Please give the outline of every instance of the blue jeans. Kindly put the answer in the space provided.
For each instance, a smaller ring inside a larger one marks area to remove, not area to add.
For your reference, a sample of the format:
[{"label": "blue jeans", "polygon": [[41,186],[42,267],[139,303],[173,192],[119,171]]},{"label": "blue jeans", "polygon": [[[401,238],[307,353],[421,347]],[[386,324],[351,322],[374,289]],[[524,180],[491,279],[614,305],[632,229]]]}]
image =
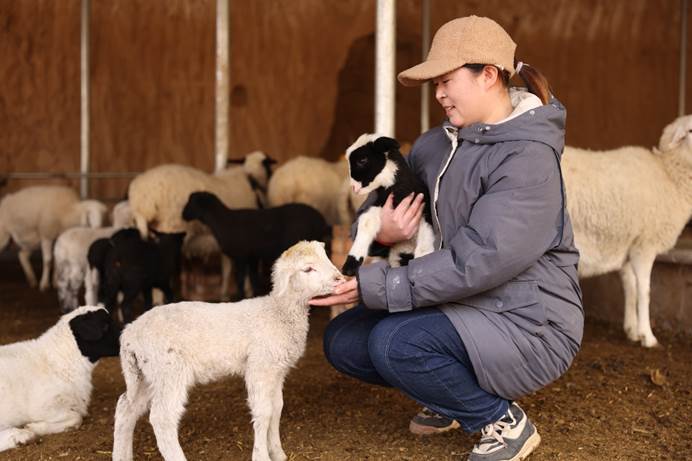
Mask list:
[{"label": "blue jeans", "polygon": [[437,413],[457,420],[465,431],[473,432],[501,418],[508,409],[509,402],[480,388],[465,347],[455,328],[443,312],[434,307],[393,314],[383,311],[371,310],[360,305],[339,315],[328,324],[324,337],[324,350],[326,358],[338,371],[366,382],[379,385],[396,387],[420,404]]}]

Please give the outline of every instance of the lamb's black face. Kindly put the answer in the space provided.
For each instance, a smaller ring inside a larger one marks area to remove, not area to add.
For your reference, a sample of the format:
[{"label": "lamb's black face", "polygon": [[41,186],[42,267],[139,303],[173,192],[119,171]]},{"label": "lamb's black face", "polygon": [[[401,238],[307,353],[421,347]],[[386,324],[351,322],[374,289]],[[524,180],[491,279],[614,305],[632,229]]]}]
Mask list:
[{"label": "lamb's black face", "polygon": [[201,208],[214,201],[215,197],[212,193],[199,191],[191,193],[185,206],[182,213],[183,219],[187,221],[195,220],[200,218],[201,214],[200,215]]},{"label": "lamb's black face", "polygon": [[115,356],[119,355],[119,339],[121,330],[114,321],[109,313],[104,309],[95,310],[77,316],[70,320],[69,324],[76,342],[83,356],[87,357],[92,363],[97,361],[100,357]]},{"label": "lamb's black face", "polygon": [[374,140],[370,140],[363,135],[354,144],[355,148],[349,153],[349,165],[353,188],[356,193],[361,191],[368,192],[373,189],[380,186],[380,184],[372,184],[385,167],[387,160],[387,151],[398,148],[398,144],[395,139],[384,137],[380,137]]}]

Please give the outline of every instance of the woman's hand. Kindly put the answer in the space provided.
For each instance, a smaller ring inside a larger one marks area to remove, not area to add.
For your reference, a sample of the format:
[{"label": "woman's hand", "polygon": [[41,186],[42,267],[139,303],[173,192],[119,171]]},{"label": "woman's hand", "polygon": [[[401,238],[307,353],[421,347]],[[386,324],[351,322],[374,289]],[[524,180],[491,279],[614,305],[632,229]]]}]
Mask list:
[{"label": "woman's hand", "polygon": [[380,230],[376,236],[376,240],[385,245],[391,245],[412,238],[416,233],[425,206],[423,193],[419,194],[414,198],[414,194],[412,193],[401,201],[397,207],[393,209],[393,198],[392,194],[389,195],[381,211],[381,223]]},{"label": "woman's hand", "polygon": [[314,298],[308,303],[312,306],[329,306],[341,304],[348,304],[357,302],[359,300],[358,285],[357,279],[355,277],[336,286],[332,294],[326,297]]}]

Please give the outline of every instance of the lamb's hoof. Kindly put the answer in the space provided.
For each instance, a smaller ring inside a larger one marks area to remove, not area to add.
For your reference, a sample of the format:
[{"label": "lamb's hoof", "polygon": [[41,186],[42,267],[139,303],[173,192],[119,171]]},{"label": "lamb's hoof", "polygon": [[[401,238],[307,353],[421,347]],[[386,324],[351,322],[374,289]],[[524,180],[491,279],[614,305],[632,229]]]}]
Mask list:
[{"label": "lamb's hoof", "polygon": [[651,348],[660,347],[660,346],[657,340],[653,334],[642,334],[641,336],[640,334],[641,342],[642,346],[646,348]]},{"label": "lamb's hoof", "polygon": [[636,326],[624,326],[624,331],[628,339],[633,342],[638,342],[640,341],[640,337],[636,330]]},{"label": "lamb's hoof", "polygon": [[288,457],[287,456],[283,451],[284,450],[281,449],[277,450],[271,450],[269,451],[270,457],[272,461],[286,461]]},{"label": "lamb's hoof", "polygon": [[358,268],[362,265],[363,259],[362,257],[357,259],[353,255],[348,255],[348,256],[342,268],[342,274],[348,276],[352,276],[356,275]]}]

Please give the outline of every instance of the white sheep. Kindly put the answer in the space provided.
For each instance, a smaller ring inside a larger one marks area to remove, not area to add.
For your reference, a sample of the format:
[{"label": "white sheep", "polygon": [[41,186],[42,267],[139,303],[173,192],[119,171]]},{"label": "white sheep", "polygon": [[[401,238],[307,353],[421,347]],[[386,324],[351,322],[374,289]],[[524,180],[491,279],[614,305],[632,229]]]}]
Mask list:
[{"label": "white sheep", "polygon": [[268,191],[268,198],[270,206],[274,207],[291,203],[301,203],[306,204],[318,210],[325,218],[330,225],[350,225],[353,216],[348,208],[350,195],[350,183],[348,175],[348,165],[346,160],[342,159],[336,162],[331,162],[318,158],[300,156],[288,161],[277,169],[269,182]]},{"label": "white sheep", "polygon": [[182,220],[181,212],[191,193],[197,191],[208,191],[214,193],[230,208],[255,208],[266,203],[262,196],[271,172],[270,165],[274,162],[263,153],[256,151],[246,156],[242,166],[233,166],[212,175],[188,166],[168,164],[153,168],[139,175],[130,183],[128,195],[137,227],[143,236],[147,238],[149,226],[160,232],[173,233],[186,231],[186,236],[182,251],[185,259],[201,256],[206,257],[216,254],[221,254],[222,272],[221,298],[226,299],[228,294],[231,266],[230,260],[224,255],[208,229],[200,223],[188,223]]},{"label": "white sheep", "polygon": [[68,312],[76,308],[79,304],[78,295],[83,284],[85,287],[85,296],[86,304],[93,305],[97,304],[98,276],[97,271],[90,271],[87,259],[87,253],[91,244],[97,239],[109,237],[118,229],[134,225],[128,201],[123,201],[115,205],[112,214],[112,226],[94,229],[79,227],[67,229],[57,239],[53,250],[54,260],[54,285],[57,289],[58,298],[63,312]]},{"label": "white sheep", "polygon": [[11,237],[20,248],[19,259],[30,286],[36,286],[36,278],[29,259],[31,252],[40,246],[43,259],[43,267],[39,289],[44,290],[50,286],[50,271],[52,263],[52,248],[54,240],[66,229],[78,226],[101,227],[106,206],[100,202],[93,200],[80,201],[78,195],[73,189],[63,186],[32,186],[20,190],[4,197],[0,203],[0,249],[4,248]]},{"label": "white sheep", "polygon": [[39,436],[55,433],[78,427],[87,413],[92,388],[91,377],[93,368],[100,357],[118,355],[119,329],[105,309],[91,306],[84,306],[60,318],[57,323],[38,338],[0,347],[0,451],[8,450]]},{"label": "white sheep", "polygon": [[186,302],[161,306],[148,311],[126,327],[121,337],[121,364],[127,388],[118,401],[115,417],[113,461],[132,460],[133,432],[138,418],[148,410],[159,450],[166,461],[183,461],[185,457],[178,439],[178,424],[183,414],[189,389],[196,383],[206,383],[232,374],[245,376],[254,430],[254,445],[252,459],[256,461],[282,461],[286,459],[279,437],[279,424],[283,403],[283,382],[289,370],[304,353],[308,329],[309,302],[312,297],[329,294],[342,277],[327,257],[322,243],[302,241],[286,250],[273,266],[274,288],[268,296],[248,299],[235,303]]},{"label": "white sheep", "polygon": [[692,116],[684,116],[677,119],[664,129],[658,149],[649,150],[641,147],[625,147],[609,151],[596,152],[566,147],[561,161],[566,189],[568,211],[572,220],[576,245],[580,253],[579,274],[586,277],[618,270],[623,283],[625,299],[624,329],[629,339],[640,342],[646,347],[658,345],[651,329],[649,314],[650,275],[656,256],[672,248],[692,213]]}]

